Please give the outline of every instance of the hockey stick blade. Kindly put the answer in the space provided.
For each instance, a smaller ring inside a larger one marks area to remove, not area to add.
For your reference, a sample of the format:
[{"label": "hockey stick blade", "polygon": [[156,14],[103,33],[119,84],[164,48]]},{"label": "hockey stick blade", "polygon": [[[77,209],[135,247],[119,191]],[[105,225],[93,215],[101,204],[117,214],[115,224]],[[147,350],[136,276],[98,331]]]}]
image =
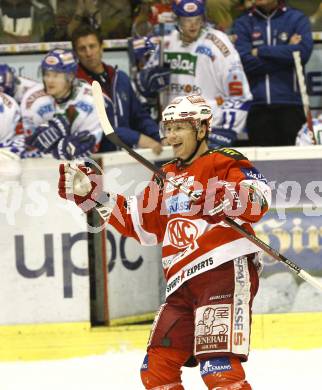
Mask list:
[{"label": "hockey stick blade", "polygon": [[102,128],[105,135],[107,136],[114,133],[114,131],[107,117],[105,106],[104,99],[101,87],[98,81],[93,81],[92,86],[92,92],[98,117]]},{"label": "hockey stick blade", "polygon": [[[194,191],[184,186],[183,183],[177,183],[173,177],[169,177],[162,171],[149,161],[140,155],[122,141],[114,131],[109,121],[105,110],[103,94],[100,84],[95,80],[92,84],[92,89],[95,105],[101,126],[107,138],[115,145],[127,151],[132,157],[165,181],[170,182],[173,186],[186,194],[193,201],[197,201],[199,197],[194,194]],[[249,232],[230,218],[226,216],[225,221],[232,229],[238,232],[271,256],[288,267],[292,271],[296,273],[300,277],[307,282],[318,289],[322,292],[322,284],[317,280],[290,260],[265,243],[257,237]]]}]

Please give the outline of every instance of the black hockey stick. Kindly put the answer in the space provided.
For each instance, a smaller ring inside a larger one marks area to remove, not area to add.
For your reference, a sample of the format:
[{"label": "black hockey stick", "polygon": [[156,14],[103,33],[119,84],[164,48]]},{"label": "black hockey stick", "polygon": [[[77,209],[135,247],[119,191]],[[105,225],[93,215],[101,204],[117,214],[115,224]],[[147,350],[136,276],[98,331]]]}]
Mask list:
[{"label": "black hockey stick", "polygon": [[[159,169],[153,164],[140,155],[122,141],[114,131],[108,119],[105,109],[103,96],[100,84],[96,81],[93,81],[92,85],[92,89],[95,105],[101,126],[107,138],[114,144],[127,151],[132,157],[158,176],[164,180],[171,183],[175,188],[179,189],[194,201],[197,201],[199,197],[191,190],[183,185],[183,183],[179,183],[173,178],[166,175],[163,171]],[[278,261],[282,263],[304,280],[321,291],[322,291],[322,284],[307,272],[288,259],[277,251],[249,232],[230,218],[226,217],[224,221],[233,229],[241,234],[268,254]]]}]

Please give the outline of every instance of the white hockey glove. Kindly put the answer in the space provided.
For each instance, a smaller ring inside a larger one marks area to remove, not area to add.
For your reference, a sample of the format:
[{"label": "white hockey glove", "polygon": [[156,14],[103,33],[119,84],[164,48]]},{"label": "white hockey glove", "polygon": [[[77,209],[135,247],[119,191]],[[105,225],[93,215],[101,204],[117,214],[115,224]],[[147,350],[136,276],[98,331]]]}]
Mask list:
[{"label": "white hockey glove", "polygon": [[81,164],[73,165],[69,163],[65,163],[59,165],[59,173],[60,175],[58,185],[58,194],[63,198],[74,202],[86,213],[98,205],[102,204],[109,198],[108,194],[103,192],[102,187],[102,175],[97,173],[92,169]]}]

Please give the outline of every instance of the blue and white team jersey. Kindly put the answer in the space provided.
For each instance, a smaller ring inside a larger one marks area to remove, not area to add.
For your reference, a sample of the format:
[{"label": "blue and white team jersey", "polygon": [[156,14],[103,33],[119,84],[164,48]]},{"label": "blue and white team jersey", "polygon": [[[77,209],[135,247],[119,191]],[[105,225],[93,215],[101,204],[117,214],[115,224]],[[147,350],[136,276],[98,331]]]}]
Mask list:
[{"label": "blue and white team jersey", "polygon": [[22,99],[25,93],[31,88],[38,84],[38,82],[32,79],[26,78],[28,77],[18,76],[16,79],[15,87],[14,98],[18,104],[21,104]]},{"label": "blue and white team jersey", "polygon": [[7,147],[16,136],[16,129],[20,119],[20,110],[18,105],[16,101],[10,96],[4,93],[0,92],[0,147]]},{"label": "blue and white team jersey", "polygon": [[[226,34],[207,25],[201,32],[197,40],[188,44],[182,41],[179,31],[175,30],[169,35],[164,37],[164,62],[169,64],[171,72],[169,88],[164,93],[168,103],[178,96],[194,94],[200,94],[205,98],[212,108],[213,120],[212,127],[234,130],[238,134],[244,129],[250,102],[252,98],[247,79],[243,69],[239,55]],[[159,55],[157,50],[146,67],[151,65]]]},{"label": "blue and white team jersey", "polygon": [[96,111],[90,85],[77,80],[73,83],[73,89],[69,99],[61,103],[57,103],[54,98],[45,92],[43,83],[38,83],[24,94],[21,104],[21,112],[24,131],[27,135],[33,133],[39,126],[48,122],[56,114],[64,114],[70,123],[70,134],[74,134],[83,131],[88,131],[95,136],[97,145],[101,141],[102,135],[102,131]]}]

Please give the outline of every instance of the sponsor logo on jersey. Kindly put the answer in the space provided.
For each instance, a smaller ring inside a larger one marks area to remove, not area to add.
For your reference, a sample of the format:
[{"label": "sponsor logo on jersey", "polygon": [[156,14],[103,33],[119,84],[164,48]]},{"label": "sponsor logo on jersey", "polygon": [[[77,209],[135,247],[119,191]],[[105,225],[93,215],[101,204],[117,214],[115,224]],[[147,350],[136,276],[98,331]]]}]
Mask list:
[{"label": "sponsor logo on jersey", "polygon": [[201,89],[197,85],[185,84],[175,83],[171,83],[170,86],[170,91],[173,93],[195,94],[201,94]]},{"label": "sponsor logo on jersey", "polygon": [[262,34],[261,31],[254,31],[252,34],[252,38],[256,40],[257,39],[260,37],[261,37]]},{"label": "sponsor logo on jersey", "polygon": [[172,266],[180,261],[184,258],[189,255],[193,252],[199,248],[199,246],[197,242],[196,241],[186,248],[187,249],[182,250],[177,254],[173,256],[170,256],[166,258],[162,259],[162,264],[164,269],[166,269]]},{"label": "sponsor logo on jersey", "polygon": [[169,214],[177,214],[189,212],[190,208],[191,201],[187,195],[183,193],[180,193],[179,195],[173,196],[165,200],[167,210]]},{"label": "sponsor logo on jersey", "polygon": [[215,56],[212,52],[212,50],[208,47],[203,45],[199,45],[196,49],[196,53],[201,54],[203,54],[207,56],[213,61],[215,60]]},{"label": "sponsor logo on jersey", "polygon": [[240,79],[239,81],[238,75],[234,74],[235,75],[231,75],[231,79],[228,83],[228,88],[230,97],[231,96],[243,96],[243,83]]},{"label": "sponsor logo on jersey", "polygon": [[212,33],[207,33],[206,37],[204,38],[211,40],[214,44],[222,53],[224,57],[227,57],[230,53],[230,51],[225,43],[218,37]]},{"label": "sponsor logo on jersey", "polygon": [[146,371],[148,368],[148,355],[146,354],[143,362],[141,367],[141,371]]},{"label": "sponsor logo on jersey", "polygon": [[175,53],[169,52],[165,52],[165,56],[164,61],[170,65],[171,72],[175,74],[178,74],[195,75],[197,58],[196,56],[189,53],[183,53],[173,52]]},{"label": "sponsor logo on jersey", "polygon": [[167,228],[169,241],[172,246],[179,248],[185,248],[192,244],[198,236],[198,229],[196,225],[190,220],[181,218],[177,218],[170,221]]},{"label": "sponsor logo on jersey", "polygon": [[42,89],[38,91],[37,91],[29,96],[26,102],[26,109],[30,109],[30,108],[35,101],[39,98],[44,97],[42,96],[47,96],[44,90]]},{"label": "sponsor logo on jersey", "polygon": [[231,371],[232,367],[230,359],[227,357],[222,357],[218,358],[215,358],[200,362],[200,368],[201,376],[204,376],[210,374],[227,371]]},{"label": "sponsor logo on jersey", "polygon": [[228,299],[232,297],[232,294],[220,294],[222,295],[217,295],[209,297],[209,301],[219,300]]},{"label": "sponsor logo on jersey", "polygon": [[239,96],[243,96],[244,94],[243,86],[244,84],[244,74],[240,64],[235,64],[230,68],[229,73],[227,79],[229,94],[231,96],[235,96],[233,97]]},{"label": "sponsor logo on jersey", "polygon": [[52,105],[53,104],[45,104],[47,105],[43,105],[37,110],[37,114],[42,117],[47,114],[54,111],[54,109]]},{"label": "sponsor logo on jersey", "polygon": [[255,167],[251,168],[241,168],[241,171],[244,173],[245,177],[249,179],[253,179],[261,181],[267,184],[267,180],[264,176],[264,175],[259,172]]},{"label": "sponsor logo on jersey", "polygon": [[84,112],[89,114],[90,113],[93,111],[93,106],[83,101],[80,101],[76,103],[75,107]]},{"label": "sponsor logo on jersey", "polygon": [[234,333],[233,338],[233,344],[236,346],[242,346],[245,342],[247,338],[248,327],[248,323],[249,297],[250,285],[248,269],[247,257],[246,256],[235,259],[234,263],[235,273],[235,284],[234,307],[233,330]]},{"label": "sponsor logo on jersey", "polygon": [[190,277],[199,271],[200,271],[213,265],[214,262],[212,257],[209,257],[208,259],[202,260],[196,264],[195,264],[186,270],[186,276]]},{"label": "sponsor logo on jersey", "polygon": [[[166,289],[166,296],[168,296],[180,287],[185,281],[190,279],[213,268],[215,264],[215,262],[212,256],[209,256],[209,253],[196,259],[191,263],[188,264],[183,268],[173,275],[168,281]],[[199,247],[197,242],[193,242],[188,250],[190,253]],[[178,260],[176,257],[176,263]]]},{"label": "sponsor logo on jersey", "polygon": [[[228,351],[230,347],[231,312],[231,304],[219,304],[217,305],[208,305],[197,308],[195,320],[195,354],[208,352],[206,353],[217,351]],[[224,364],[227,370],[231,369],[228,364]],[[221,367],[222,370],[225,367]]]}]

